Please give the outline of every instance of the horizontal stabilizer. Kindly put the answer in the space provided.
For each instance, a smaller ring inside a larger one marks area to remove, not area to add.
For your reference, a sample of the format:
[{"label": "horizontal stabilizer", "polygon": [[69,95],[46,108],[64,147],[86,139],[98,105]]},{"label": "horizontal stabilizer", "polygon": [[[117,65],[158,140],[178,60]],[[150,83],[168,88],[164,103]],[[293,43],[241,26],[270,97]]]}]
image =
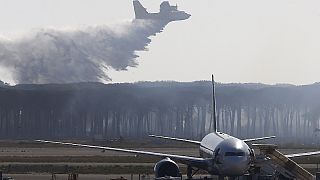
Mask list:
[{"label": "horizontal stabilizer", "polygon": [[202,143],[199,141],[184,139],[176,138],[172,137],[168,137],[155,135],[149,135],[149,137],[152,137],[157,138],[170,140],[183,142],[188,143],[199,145]]},{"label": "horizontal stabilizer", "polygon": [[276,136],[269,136],[267,137],[262,137],[258,138],[246,139],[242,140],[245,142],[250,142],[264,140],[269,139],[276,138]]}]

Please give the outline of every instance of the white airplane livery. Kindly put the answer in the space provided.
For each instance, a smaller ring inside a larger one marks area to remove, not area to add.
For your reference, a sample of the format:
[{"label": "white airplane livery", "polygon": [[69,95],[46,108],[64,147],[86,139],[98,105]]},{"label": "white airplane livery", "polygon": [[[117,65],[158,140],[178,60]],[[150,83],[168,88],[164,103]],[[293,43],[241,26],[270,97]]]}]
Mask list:
[{"label": "white airplane livery", "polygon": [[[183,142],[193,144],[199,145],[200,152],[199,157],[195,157],[160,153],[155,152],[141,151],[117,148],[72,143],[42,140],[35,140],[44,143],[49,143],[66,145],[96,149],[122,152],[142,155],[151,156],[156,156],[162,158],[162,160],[155,164],[154,171],[157,178],[172,176],[173,177],[177,177],[181,176],[178,164],[179,163],[187,165],[187,176],[191,179],[194,174],[199,170],[205,170],[210,174],[219,176],[220,178],[227,177],[237,177],[246,174],[255,163],[255,154],[252,148],[248,145],[252,142],[266,139],[275,138],[275,136],[247,139],[240,139],[218,131],[217,128],[216,103],[215,98],[215,83],[212,75],[212,93],[214,132],[207,135],[200,141],[153,135],[148,135],[151,137]],[[320,151],[294,154],[285,155],[289,158],[294,157],[315,155],[320,154]]]}]

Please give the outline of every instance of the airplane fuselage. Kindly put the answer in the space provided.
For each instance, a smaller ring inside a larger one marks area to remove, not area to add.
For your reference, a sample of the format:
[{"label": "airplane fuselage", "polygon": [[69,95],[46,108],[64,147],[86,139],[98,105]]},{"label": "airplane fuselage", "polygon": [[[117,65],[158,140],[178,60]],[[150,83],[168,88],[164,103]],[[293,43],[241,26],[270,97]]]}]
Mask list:
[{"label": "airplane fuselage", "polygon": [[214,161],[209,164],[207,171],[211,174],[215,175],[232,176],[239,176],[244,174],[249,169],[254,157],[253,152],[250,148],[244,141],[239,139],[223,133],[218,132],[216,133],[211,133],[207,135],[203,138],[201,142],[199,151],[202,158],[210,158]]},{"label": "airplane fuselage", "polygon": [[137,19],[150,19],[154,20],[169,21],[169,22],[173,21],[177,21],[184,20],[188,19],[191,15],[188,14],[184,12],[180,11],[175,11],[177,12],[171,12],[167,14],[163,13],[152,13],[146,14],[143,16],[137,17]]}]

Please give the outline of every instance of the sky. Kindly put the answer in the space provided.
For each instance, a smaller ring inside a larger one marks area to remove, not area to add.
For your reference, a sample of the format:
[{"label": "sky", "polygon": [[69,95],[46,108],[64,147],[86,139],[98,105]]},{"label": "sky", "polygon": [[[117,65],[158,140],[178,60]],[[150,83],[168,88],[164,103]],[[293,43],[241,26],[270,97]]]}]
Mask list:
[{"label": "sky", "polygon": [[[284,83],[299,84],[309,84],[320,81],[320,1],[314,0],[303,1],[299,0],[267,0],[261,1],[249,0],[172,0],[170,4],[178,4],[180,10],[184,10],[192,15],[189,20],[170,23],[163,32],[153,37],[147,51],[138,52],[139,58],[137,58],[138,66],[130,68],[126,72],[122,71],[118,72],[113,70],[107,72],[114,82],[128,82],[165,80],[184,81],[209,80],[213,72],[217,81],[226,83],[231,82],[257,82],[271,84]],[[0,38],[9,39],[25,34],[36,29],[47,28],[72,28],[84,26],[105,25],[113,24],[134,19],[132,0],[29,0],[25,1],[17,0],[0,0]],[[158,0],[140,0],[149,12],[157,12],[162,1]],[[0,67],[0,76],[2,80],[10,82],[10,70]]]}]

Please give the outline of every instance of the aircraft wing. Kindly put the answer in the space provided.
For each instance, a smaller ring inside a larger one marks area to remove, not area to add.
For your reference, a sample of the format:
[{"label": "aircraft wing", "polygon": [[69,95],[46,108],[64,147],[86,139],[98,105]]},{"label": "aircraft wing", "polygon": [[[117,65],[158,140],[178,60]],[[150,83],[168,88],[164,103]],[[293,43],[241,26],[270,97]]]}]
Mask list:
[{"label": "aircraft wing", "polygon": [[300,153],[292,154],[284,155],[288,158],[301,157],[305,156],[320,155],[320,151],[316,151],[314,152],[310,152]]},{"label": "aircraft wing", "polygon": [[[300,157],[307,156],[320,155],[320,151],[313,151],[315,152],[311,152],[299,153],[291,154],[283,155],[288,158]],[[252,144],[252,146],[257,147],[260,149],[261,152],[261,149],[265,150],[268,149],[266,150],[270,149],[273,150],[277,148],[277,146],[272,144]],[[280,153],[279,151],[278,153]]]},{"label": "aircraft wing", "polygon": [[151,137],[163,139],[178,141],[188,143],[199,145],[202,143],[199,141],[190,140],[186,139],[183,139],[171,137],[162,136],[154,135],[149,135],[149,137]]},{"label": "aircraft wing", "polygon": [[276,136],[269,136],[267,137],[254,138],[250,139],[244,139],[243,141],[247,143],[247,142],[251,142],[256,141],[269,139],[274,138],[276,138]]},{"label": "aircraft wing", "polygon": [[63,142],[59,142],[42,140],[36,140],[36,142],[65,145],[80,147],[96,149],[105,150],[115,151],[119,152],[123,152],[127,153],[145,155],[150,156],[154,156],[162,158],[166,158],[167,157],[171,159],[176,162],[184,164],[189,165],[200,168],[204,168],[207,167],[209,160],[210,159],[207,159],[195,157],[186,156],[178,155],[167,154],[154,152],[142,151],[125,149],[108,147],[99,146],[91,145],[80,144]]}]

